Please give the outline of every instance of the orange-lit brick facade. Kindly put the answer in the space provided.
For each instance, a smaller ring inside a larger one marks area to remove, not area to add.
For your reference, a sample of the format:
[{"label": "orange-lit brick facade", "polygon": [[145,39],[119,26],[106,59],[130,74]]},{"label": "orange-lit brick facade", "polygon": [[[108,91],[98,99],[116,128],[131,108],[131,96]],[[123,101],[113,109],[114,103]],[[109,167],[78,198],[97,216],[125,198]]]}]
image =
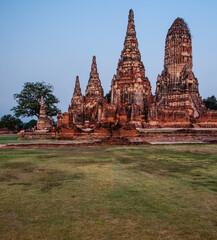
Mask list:
[{"label": "orange-lit brick facade", "polygon": [[105,99],[103,90],[97,69],[96,56],[93,57],[90,75],[84,97],[82,95],[78,76],[76,79],[73,97],[67,113],[63,113],[59,112],[57,123],[58,129],[64,128],[71,129],[89,129],[85,131],[94,131],[99,133],[108,135],[111,129],[120,129],[131,130],[136,128],[171,127],[192,127],[196,125],[198,127],[213,127],[217,126],[217,116],[216,112],[208,111],[201,99],[198,88],[198,81],[192,70],[192,51],[191,34],[186,24],[183,19],[177,18],[169,29],[166,37],[165,48],[164,68],[161,74],[157,78],[156,89],[155,96],[152,95],[150,82],[145,75],[145,68],[141,60],[141,55],[138,46],[134,22],[134,13],[130,9],[126,35],[124,43],[124,47],[119,60],[116,73],[111,82],[111,103]]}]

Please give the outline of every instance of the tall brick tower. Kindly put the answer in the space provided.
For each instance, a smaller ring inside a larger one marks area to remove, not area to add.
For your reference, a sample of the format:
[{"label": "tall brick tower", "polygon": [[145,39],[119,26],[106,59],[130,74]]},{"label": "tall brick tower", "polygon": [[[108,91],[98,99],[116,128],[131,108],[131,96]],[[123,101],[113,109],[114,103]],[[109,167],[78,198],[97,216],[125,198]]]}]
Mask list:
[{"label": "tall brick tower", "polygon": [[102,86],[101,87],[101,82],[99,78],[99,75],[97,69],[96,58],[97,57],[93,56],[92,62],[90,75],[87,87],[86,86],[85,97],[85,101],[87,106],[92,107],[97,104],[97,103],[102,101],[104,92]]},{"label": "tall brick tower", "polygon": [[198,87],[198,81],[195,77],[192,71],[192,50],[191,35],[186,23],[181,18],[177,18],[173,23],[168,32],[166,37],[165,48],[164,69],[161,75],[158,75],[157,82],[155,97],[155,102],[156,106],[166,109],[183,110],[187,112],[186,119],[190,117],[196,118],[206,111],[206,109],[203,103],[199,94]]},{"label": "tall brick tower", "polygon": [[92,62],[90,75],[87,87],[86,86],[84,105],[84,111],[85,121],[92,122],[97,122],[98,120],[98,109],[102,104],[104,97],[103,98],[104,93],[101,83],[97,69],[96,58],[97,57],[93,56]]},{"label": "tall brick tower", "polygon": [[84,99],[81,92],[80,84],[79,79],[79,75],[78,77],[77,75],[75,84],[74,93],[71,101],[71,105],[70,105],[68,110],[69,116],[69,121],[77,124],[81,124],[83,121],[83,113],[84,103]]},{"label": "tall brick tower", "polygon": [[183,19],[179,18],[177,18],[169,29],[166,37],[165,48],[164,69],[165,67],[173,80],[173,83],[177,81],[178,81],[181,72],[186,65],[188,65],[188,68],[192,70],[192,52],[191,35],[189,29],[188,29],[186,24]]},{"label": "tall brick tower", "polygon": [[116,75],[114,75],[111,86],[111,104],[118,106],[118,115],[127,115],[127,121],[131,120],[135,120],[144,117],[148,109],[150,101],[151,95],[152,97],[150,83],[147,77],[145,77],[145,69],[143,64],[141,60],[141,56],[140,52],[138,48],[138,42],[136,36],[134,21],[134,14],[132,8],[129,12],[128,25],[126,35],[124,43],[124,48],[121,54],[118,65]]}]

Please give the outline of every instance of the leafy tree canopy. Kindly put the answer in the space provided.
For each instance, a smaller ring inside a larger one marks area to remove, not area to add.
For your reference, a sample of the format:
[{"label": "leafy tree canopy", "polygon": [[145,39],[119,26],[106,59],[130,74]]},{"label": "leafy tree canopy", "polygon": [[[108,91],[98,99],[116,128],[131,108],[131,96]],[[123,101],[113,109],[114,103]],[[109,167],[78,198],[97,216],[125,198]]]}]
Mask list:
[{"label": "leafy tree canopy", "polygon": [[213,110],[217,110],[217,100],[215,96],[213,94],[213,96],[206,98],[208,99],[203,99],[203,103],[204,102],[206,107],[208,108],[206,109]]},{"label": "leafy tree canopy", "polygon": [[6,115],[5,115],[1,118],[0,123],[0,128],[6,128],[10,130],[18,129],[22,129],[23,125],[23,123],[20,119],[16,118],[10,114]]},{"label": "leafy tree canopy", "polygon": [[58,112],[58,108],[54,105],[60,101],[53,95],[53,86],[49,84],[45,84],[45,82],[36,82],[34,83],[30,82],[26,82],[23,87],[22,91],[19,93],[14,94],[14,98],[17,102],[17,106],[11,109],[16,117],[22,116],[25,117],[39,116],[40,106],[41,96],[45,97],[44,98],[45,106],[46,110],[46,114],[50,116],[56,116]]},{"label": "leafy tree canopy", "polygon": [[27,130],[25,129],[31,129],[35,127],[37,123],[37,120],[31,119],[33,120],[28,121],[30,122],[24,123],[23,129]]},{"label": "leafy tree canopy", "polygon": [[106,99],[108,103],[111,103],[111,89],[105,96]]}]

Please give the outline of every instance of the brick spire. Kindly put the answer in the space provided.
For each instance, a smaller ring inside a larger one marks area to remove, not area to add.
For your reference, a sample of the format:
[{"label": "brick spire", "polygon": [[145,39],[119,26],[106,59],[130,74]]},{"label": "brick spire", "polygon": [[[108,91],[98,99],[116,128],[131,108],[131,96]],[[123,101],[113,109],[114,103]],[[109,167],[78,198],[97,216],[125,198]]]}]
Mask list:
[{"label": "brick spire", "polygon": [[74,89],[73,97],[71,101],[72,106],[74,104],[81,104],[81,103],[83,99],[83,97],[81,91],[79,79],[79,76],[76,76],[75,88]]},{"label": "brick spire", "polygon": [[[83,118],[83,105],[84,99],[82,94],[81,91],[79,79],[79,76],[76,76],[76,80],[75,85],[73,96],[71,100],[71,106],[70,104],[68,110],[69,116],[69,120],[70,124],[73,123],[78,122],[82,122]],[[62,120],[62,114],[58,115],[60,119],[59,122],[63,121]]]},{"label": "brick spire", "polygon": [[128,23],[126,35],[124,43],[124,48],[121,54],[120,64],[129,59],[134,60],[141,60],[141,56],[138,47],[138,42],[136,36],[135,26],[134,21],[134,14],[132,8],[129,12],[128,21]]},{"label": "brick spire", "polygon": [[91,68],[90,76],[93,77],[97,76],[98,77],[97,67],[96,60],[96,56],[93,56]]},{"label": "brick spire", "polygon": [[134,20],[134,14],[132,8],[129,12],[128,21],[127,31],[125,41],[126,43],[126,41],[134,38],[134,39],[136,38],[136,34]]},{"label": "brick spire", "polygon": [[87,87],[85,92],[85,96],[87,100],[89,98],[93,98],[97,101],[102,100],[103,96],[103,89],[101,85],[101,81],[100,81],[98,72],[97,71],[96,57],[94,55],[92,61],[92,62],[90,75]]},{"label": "brick spire", "polygon": [[82,95],[81,92],[80,84],[79,80],[79,76],[76,76],[76,80],[75,85],[73,97],[76,96],[77,96],[80,95],[78,96]]},{"label": "brick spire", "polygon": [[138,42],[136,36],[135,26],[134,21],[134,14],[132,8],[129,12],[128,23],[124,44],[124,48],[121,54],[117,69],[117,73],[114,77],[112,81],[111,98],[111,104],[117,104],[122,105],[121,109],[127,106],[134,104],[138,105],[142,110],[139,112],[143,112],[144,108],[144,102],[149,102],[151,95],[151,88],[149,80],[145,76],[145,69],[143,64],[141,60],[141,56],[138,47]]}]

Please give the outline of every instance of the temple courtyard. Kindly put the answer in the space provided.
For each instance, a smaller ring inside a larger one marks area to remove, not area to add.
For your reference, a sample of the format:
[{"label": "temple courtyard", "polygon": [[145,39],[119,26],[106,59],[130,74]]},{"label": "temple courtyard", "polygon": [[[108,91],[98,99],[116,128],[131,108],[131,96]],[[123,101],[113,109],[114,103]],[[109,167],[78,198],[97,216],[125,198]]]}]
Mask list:
[{"label": "temple courtyard", "polygon": [[[0,149],[0,239],[38,239],[50,239],[54,240],[65,239],[104,239],[139,239],[143,240],[170,239],[216,239],[217,229],[217,144],[185,144],[183,145],[151,145],[129,146],[80,146],[56,148]],[[2,135],[0,139],[0,144],[19,143],[18,136],[14,135]],[[48,140],[22,140],[26,143],[36,142],[40,143]],[[54,142],[58,140],[49,140]]]}]

